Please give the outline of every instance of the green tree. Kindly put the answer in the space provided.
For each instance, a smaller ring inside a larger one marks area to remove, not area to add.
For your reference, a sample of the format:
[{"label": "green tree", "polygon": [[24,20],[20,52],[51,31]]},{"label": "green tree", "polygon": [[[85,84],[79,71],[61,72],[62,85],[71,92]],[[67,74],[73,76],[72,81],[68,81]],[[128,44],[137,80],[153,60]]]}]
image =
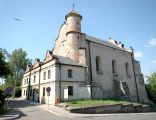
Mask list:
[{"label": "green tree", "polygon": [[[9,62],[10,68],[12,72],[12,80],[15,80],[15,84],[19,86],[21,85],[22,78],[25,70],[26,69],[26,65],[32,62],[31,61],[31,60],[27,58],[27,54],[26,51],[24,51],[21,47],[20,49],[16,49],[12,52]],[[9,82],[11,77],[10,75],[10,78],[7,79],[6,82],[8,81]]]},{"label": "green tree", "polygon": [[5,60],[6,60],[5,55],[5,54],[1,49],[0,52],[0,78],[6,78],[8,74],[9,75],[10,74],[10,70],[8,64]]},{"label": "green tree", "polygon": [[146,87],[147,89],[148,94],[149,98],[150,99],[156,103],[156,73],[152,73],[148,78]]}]

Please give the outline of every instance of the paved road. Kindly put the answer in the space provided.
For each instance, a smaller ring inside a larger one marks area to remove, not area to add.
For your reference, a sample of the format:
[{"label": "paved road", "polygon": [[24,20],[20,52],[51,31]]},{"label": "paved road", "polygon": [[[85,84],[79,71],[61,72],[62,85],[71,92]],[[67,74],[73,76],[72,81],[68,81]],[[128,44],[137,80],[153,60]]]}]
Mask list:
[{"label": "paved road", "polygon": [[71,117],[69,113],[69,115],[63,114],[62,115],[60,114],[57,115],[53,113],[46,110],[38,105],[34,105],[27,103],[29,102],[19,100],[17,101],[18,100],[10,102],[11,106],[12,107],[17,108],[21,113],[21,118],[18,120],[74,120],[72,119],[77,120],[156,120],[156,113],[147,113],[133,114],[135,113],[129,114],[112,114],[114,115],[108,114],[104,114],[84,115],[75,115],[77,116],[71,115]]}]

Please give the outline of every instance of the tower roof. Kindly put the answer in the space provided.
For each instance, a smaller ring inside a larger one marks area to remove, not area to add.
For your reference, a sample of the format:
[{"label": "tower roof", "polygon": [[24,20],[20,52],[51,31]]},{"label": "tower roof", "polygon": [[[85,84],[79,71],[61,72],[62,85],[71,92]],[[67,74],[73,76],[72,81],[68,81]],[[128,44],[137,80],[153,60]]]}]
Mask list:
[{"label": "tower roof", "polygon": [[75,16],[80,18],[81,20],[82,18],[82,17],[77,11],[73,10],[71,10],[65,17],[66,21],[68,17],[71,16]]}]

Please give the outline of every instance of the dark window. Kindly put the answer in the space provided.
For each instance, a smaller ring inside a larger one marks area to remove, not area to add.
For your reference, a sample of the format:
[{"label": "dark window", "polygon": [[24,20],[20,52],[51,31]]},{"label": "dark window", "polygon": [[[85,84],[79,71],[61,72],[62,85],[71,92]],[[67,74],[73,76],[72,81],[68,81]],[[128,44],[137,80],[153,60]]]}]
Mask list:
[{"label": "dark window", "polygon": [[68,86],[68,95],[71,96],[73,95],[73,86]]},{"label": "dark window", "polygon": [[34,75],[34,84],[36,81],[36,75]]},{"label": "dark window", "polygon": [[126,75],[129,76],[129,63],[126,62],[125,65],[126,71]]},{"label": "dark window", "polygon": [[45,96],[45,86],[43,89],[43,96]]},{"label": "dark window", "polygon": [[112,73],[115,74],[116,72],[116,61],[114,60],[112,60]]},{"label": "dark window", "polygon": [[25,89],[24,91],[24,97],[25,95]]},{"label": "dark window", "polygon": [[79,35],[78,38],[79,40]]},{"label": "dark window", "polygon": [[27,79],[27,85],[28,83],[28,77]]},{"label": "dark window", "polygon": [[27,89],[26,91],[26,97],[27,95]]},{"label": "dark window", "polygon": [[51,75],[51,70],[48,70],[48,79],[50,79]]},{"label": "dark window", "polygon": [[43,75],[43,80],[46,80],[46,72],[44,72]]},{"label": "dark window", "polygon": [[68,69],[68,78],[72,78],[73,77],[72,74],[72,70],[70,69]]},{"label": "dark window", "polygon": [[96,61],[95,59],[96,63],[96,71],[100,71],[100,68],[101,60],[99,56],[96,56]]}]

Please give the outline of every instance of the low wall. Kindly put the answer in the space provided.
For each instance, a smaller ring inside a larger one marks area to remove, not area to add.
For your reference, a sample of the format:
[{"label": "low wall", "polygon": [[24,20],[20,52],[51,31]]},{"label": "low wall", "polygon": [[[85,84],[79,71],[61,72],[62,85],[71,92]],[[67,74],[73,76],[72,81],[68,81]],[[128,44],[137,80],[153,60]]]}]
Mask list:
[{"label": "low wall", "polygon": [[114,105],[105,105],[101,106],[85,107],[76,107],[74,108],[68,107],[65,109],[71,112],[72,113],[76,113],[89,114],[93,114],[108,113],[135,113],[146,112],[150,112],[152,111],[150,107],[151,106],[145,105],[147,106],[141,105],[137,105],[129,104],[125,105],[121,104],[116,104]]}]

